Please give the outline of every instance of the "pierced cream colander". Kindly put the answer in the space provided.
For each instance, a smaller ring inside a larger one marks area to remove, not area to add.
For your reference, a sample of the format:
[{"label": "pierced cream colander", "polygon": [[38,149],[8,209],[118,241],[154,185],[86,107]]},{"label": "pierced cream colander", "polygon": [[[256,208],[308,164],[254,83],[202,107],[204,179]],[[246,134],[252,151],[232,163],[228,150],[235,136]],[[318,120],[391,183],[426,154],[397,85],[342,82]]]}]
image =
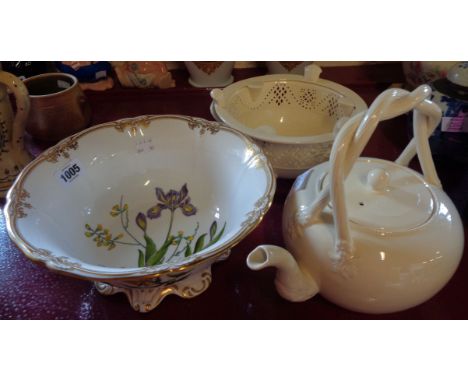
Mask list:
[{"label": "pierced cream colander", "polygon": [[214,89],[211,93],[213,100],[211,110],[215,119],[257,140],[270,160],[278,176],[283,177],[294,177],[305,170],[328,159],[334,136],[335,127],[340,121],[366,109],[366,104],[358,95],[349,89],[336,83],[318,78],[322,70],[316,65],[308,65],[303,76],[285,74],[260,76],[237,82],[223,89]]}]

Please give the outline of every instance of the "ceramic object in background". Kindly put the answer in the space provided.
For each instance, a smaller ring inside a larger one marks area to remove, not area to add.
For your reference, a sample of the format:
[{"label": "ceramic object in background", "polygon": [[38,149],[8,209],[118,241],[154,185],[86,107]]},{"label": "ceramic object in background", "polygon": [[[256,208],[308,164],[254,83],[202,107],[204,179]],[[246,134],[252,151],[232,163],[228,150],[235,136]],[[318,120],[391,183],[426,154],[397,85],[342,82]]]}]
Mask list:
[{"label": "ceramic object in background", "polygon": [[299,75],[304,73],[305,67],[313,63],[313,61],[266,61],[265,64],[268,70],[269,74],[299,74]]},{"label": "ceramic object in background", "polygon": [[259,76],[236,82],[223,89],[214,89],[211,93],[213,100],[211,107],[212,114],[215,119],[255,139],[262,148],[272,164],[278,176],[284,178],[293,178],[311,167],[328,159],[334,137],[334,130],[338,121],[351,116],[366,109],[366,105],[362,98],[349,89],[336,83],[319,78],[322,69],[313,64],[307,67],[304,75],[294,75],[286,74]]},{"label": "ceramic object in background", "polygon": [[70,74],[77,78],[80,86],[82,90],[88,90],[103,91],[112,88],[114,84],[113,80],[111,76],[112,67],[110,63],[106,61],[64,61],[62,62],[57,62],[56,67],[60,72]]},{"label": "ceramic object in background", "polygon": [[[441,123],[432,136],[430,140],[432,150],[439,160],[448,159],[452,167],[465,167],[468,163],[468,62],[460,62],[452,67],[448,73],[447,78],[434,81],[431,85],[433,90],[433,101],[437,103],[441,108],[443,114]],[[460,188],[464,185],[460,182]]]},{"label": "ceramic object in background", "polygon": [[466,91],[464,92],[468,92],[468,62],[466,61],[464,62],[460,62],[453,66],[449,71],[447,75],[447,79],[452,83],[461,87]]},{"label": "ceramic object in background", "polygon": [[413,89],[420,85],[432,82],[438,79],[445,78],[450,68],[458,62],[454,61],[404,61],[402,64],[405,77],[410,89]]},{"label": "ceramic object in background", "polygon": [[[247,258],[247,265],[255,271],[269,266],[278,267],[275,284],[281,296],[292,301],[304,301],[319,293],[336,304],[351,310],[368,313],[388,313],[407,309],[422,303],[437,293],[450,279],[458,267],[463,252],[464,242],[463,226],[458,213],[449,197],[443,191],[432,160],[428,138],[440,120],[441,112],[437,105],[430,101],[430,86],[423,85],[411,93],[400,89],[390,89],[382,93],[370,107],[367,113],[362,112],[347,121],[336,137],[329,162],[315,166],[297,179],[286,200],[283,215],[283,234],[288,251],[277,246],[259,246]],[[414,108],[414,138],[395,162],[359,157],[379,122],[406,113]],[[423,171],[422,175],[406,167],[417,152]]]},{"label": "ceramic object in background", "polygon": [[24,79],[36,75],[56,71],[52,62],[34,61],[2,61],[0,64],[0,68],[10,73],[23,80]]},{"label": "ceramic object in background", "polygon": [[31,107],[26,127],[27,132],[36,139],[42,142],[50,143],[54,143],[83,129],[89,125],[91,114],[90,106],[83,92],[78,85],[78,81],[74,76],[63,73],[47,73],[25,79],[24,83],[28,90]]},{"label": "ceramic object in background", "polygon": [[175,87],[175,82],[172,77],[171,72],[169,72],[164,62],[148,61],[127,61],[125,62],[118,62],[114,64],[114,69],[117,75],[120,84],[124,87],[149,88],[157,87],[163,89]]},{"label": "ceramic object in background", "polygon": [[442,109],[442,120],[430,139],[431,150],[434,156],[434,160],[439,170],[449,172],[451,178],[455,180],[450,184],[451,196],[463,220],[468,220],[468,200],[467,196],[468,184],[468,73],[468,62],[459,62],[450,69],[446,78],[434,81],[431,85],[433,92],[433,99]]},{"label": "ceramic object in background", "polygon": [[206,290],[211,282],[211,263],[228,257],[231,248],[252,231],[260,222],[272,203],[276,185],[272,168],[263,153],[252,141],[236,131],[202,119],[180,116],[144,116],[97,125],[66,139],[38,156],[20,175],[8,195],[5,210],[8,234],[29,259],[45,264],[50,269],[64,274],[94,281],[102,294],[126,293],[134,309],[143,312],[153,309],[168,295],[173,294],[186,298],[194,297]]},{"label": "ceramic object in background", "polygon": [[[4,197],[6,193],[21,170],[27,163],[31,161],[31,157],[25,148],[23,138],[25,125],[28,115],[30,107],[28,92],[26,88],[20,79],[10,73],[0,70],[0,197]],[[16,103],[16,115],[14,115],[7,90],[8,89],[13,93]]]},{"label": "ceramic object in background", "polygon": [[234,61],[184,61],[185,65],[190,75],[189,82],[193,87],[223,87],[233,83],[232,71],[234,66]]},{"label": "ceramic object in background", "polygon": [[433,99],[441,108],[443,115],[441,126],[441,132],[468,133],[468,62],[460,62],[452,67],[448,73],[447,78],[438,80],[432,83],[433,91]]}]

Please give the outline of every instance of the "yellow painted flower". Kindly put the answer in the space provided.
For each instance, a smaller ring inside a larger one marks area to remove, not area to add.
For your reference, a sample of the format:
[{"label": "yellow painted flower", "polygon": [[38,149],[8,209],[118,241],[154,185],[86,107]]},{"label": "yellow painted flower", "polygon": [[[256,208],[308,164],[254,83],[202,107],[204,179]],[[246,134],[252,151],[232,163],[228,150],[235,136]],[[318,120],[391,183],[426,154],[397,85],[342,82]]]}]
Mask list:
[{"label": "yellow painted flower", "polygon": [[122,211],[120,210],[120,206],[117,204],[113,206],[111,210],[110,215],[114,217],[119,216]]}]

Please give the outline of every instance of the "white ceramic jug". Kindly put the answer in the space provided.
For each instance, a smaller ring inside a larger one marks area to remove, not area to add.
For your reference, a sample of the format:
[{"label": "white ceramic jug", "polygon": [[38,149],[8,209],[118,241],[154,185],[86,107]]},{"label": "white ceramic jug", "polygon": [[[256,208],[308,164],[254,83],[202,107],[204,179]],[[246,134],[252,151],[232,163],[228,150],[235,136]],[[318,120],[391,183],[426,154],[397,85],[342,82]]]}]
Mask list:
[{"label": "white ceramic jug", "polygon": [[[0,197],[4,196],[20,171],[31,159],[24,147],[23,137],[25,124],[27,120],[30,105],[28,92],[22,81],[10,73],[0,70]],[[7,87],[11,90],[15,97],[16,101],[16,115],[14,115],[6,89]]]},{"label": "white ceramic jug", "polygon": [[[463,251],[464,239],[462,223],[454,205],[442,189],[433,163],[428,140],[441,118],[439,107],[429,100],[431,89],[424,84],[411,93],[400,89],[391,89],[384,92],[376,99],[367,112],[363,112],[349,119],[343,126],[336,137],[329,161],[314,167],[298,177],[286,200],[283,216],[283,236],[289,252],[277,246],[259,246],[248,255],[246,264],[255,271],[272,265],[278,268],[275,282],[278,291],[283,297],[292,301],[303,301],[319,293],[336,304],[351,310],[372,313],[394,312],[412,307],[429,299],[447,283],[457,268]],[[414,138],[395,162],[372,158],[364,158],[360,155],[379,122],[405,113],[414,109]],[[421,165],[423,176],[407,167],[416,152]]]}]

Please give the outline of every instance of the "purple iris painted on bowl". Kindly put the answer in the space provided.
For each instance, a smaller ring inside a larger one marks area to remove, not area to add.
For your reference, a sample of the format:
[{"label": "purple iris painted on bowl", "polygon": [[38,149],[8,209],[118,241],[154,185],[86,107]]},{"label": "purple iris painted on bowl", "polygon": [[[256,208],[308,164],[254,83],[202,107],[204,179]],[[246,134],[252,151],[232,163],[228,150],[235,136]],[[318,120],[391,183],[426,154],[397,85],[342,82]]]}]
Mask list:
[{"label": "purple iris painted on bowl", "polygon": [[[110,214],[114,218],[118,217],[124,232],[114,236],[108,228],[104,228],[103,224],[99,224],[94,228],[89,224],[85,224],[85,236],[94,240],[98,247],[104,247],[111,251],[118,245],[125,245],[137,247],[138,253],[138,267],[152,266],[183,257],[188,257],[205,249],[219,241],[223,234],[226,227],[226,221],[220,230],[216,219],[212,222],[207,233],[199,233],[200,224],[197,222],[192,232],[188,233],[180,229],[174,234],[175,213],[178,208],[186,216],[191,216],[197,214],[197,208],[191,203],[186,182],[179,191],[171,189],[166,193],[159,187],[155,188],[156,196],[159,203],[148,209],[146,215],[142,212],[138,212],[135,218],[135,224],[142,232],[142,239],[135,234],[130,226],[129,213],[129,208],[122,195],[119,203],[112,207]],[[147,216],[150,220],[160,218],[163,210],[170,210],[170,216],[169,225],[163,242],[157,243],[147,231],[148,227]]]},{"label": "purple iris painted on bowl", "polygon": [[191,216],[196,214],[197,210],[195,206],[190,202],[190,198],[188,195],[188,189],[186,183],[181,187],[180,191],[170,190],[166,193],[160,188],[158,187],[155,188],[157,198],[159,202],[158,204],[148,209],[147,214],[148,218],[153,219],[159,218],[161,216],[161,212],[166,209],[170,210],[173,214],[179,207],[185,216]]}]

